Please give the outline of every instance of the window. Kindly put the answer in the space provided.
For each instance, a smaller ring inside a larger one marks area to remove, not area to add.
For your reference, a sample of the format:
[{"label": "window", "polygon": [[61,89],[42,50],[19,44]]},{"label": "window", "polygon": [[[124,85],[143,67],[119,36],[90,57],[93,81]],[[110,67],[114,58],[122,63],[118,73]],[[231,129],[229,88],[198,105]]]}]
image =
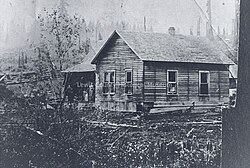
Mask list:
[{"label": "window", "polygon": [[125,73],[125,93],[129,95],[131,95],[133,93],[133,89],[132,76],[132,70],[126,70]]},{"label": "window", "polygon": [[110,91],[109,89],[110,93],[111,94],[115,94],[115,72],[113,71],[111,72],[110,73],[110,78],[109,85]]},{"label": "window", "polygon": [[208,95],[209,93],[209,72],[207,71],[200,71],[199,74],[199,94],[202,95]]},{"label": "window", "polygon": [[108,88],[109,82],[109,78],[108,80],[109,76],[109,73],[108,72],[104,72],[104,81],[103,90],[103,94],[108,94],[109,90],[109,86]]},{"label": "window", "polygon": [[104,79],[103,90],[103,94],[109,94],[107,93],[111,94],[115,94],[115,71],[112,71],[108,72],[104,72]]},{"label": "window", "polygon": [[172,95],[176,95],[177,93],[177,70],[168,70],[167,73],[167,94]]}]

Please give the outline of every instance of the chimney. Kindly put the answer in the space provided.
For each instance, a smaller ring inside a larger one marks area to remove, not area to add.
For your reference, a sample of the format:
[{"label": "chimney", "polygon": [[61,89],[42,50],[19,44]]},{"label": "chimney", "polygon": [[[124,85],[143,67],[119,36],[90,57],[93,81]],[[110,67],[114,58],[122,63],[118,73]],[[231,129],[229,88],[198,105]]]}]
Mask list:
[{"label": "chimney", "polygon": [[169,27],[169,29],[168,30],[170,35],[173,36],[175,35],[175,28],[173,27]]}]

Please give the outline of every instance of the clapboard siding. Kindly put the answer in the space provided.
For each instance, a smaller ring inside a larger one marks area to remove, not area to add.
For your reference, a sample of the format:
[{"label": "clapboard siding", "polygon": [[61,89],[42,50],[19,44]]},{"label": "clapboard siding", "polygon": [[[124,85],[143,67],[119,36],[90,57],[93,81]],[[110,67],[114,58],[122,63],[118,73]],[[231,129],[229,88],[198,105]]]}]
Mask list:
[{"label": "clapboard siding", "polygon": [[151,66],[147,66],[147,65],[145,66],[144,87],[145,101],[166,101],[166,71],[165,67],[161,66],[157,66],[159,67],[153,65]]},{"label": "clapboard siding", "polygon": [[[145,71],[144,82],[144,97],[145,101],[164,102],[171,102],[175,101],[182,104],[194,102],[199,103],[212,103],[227,102],[228,100],[229,81],[227,68],[225,65],[195,64],[176,63],[156,62],[145,62],[144,67]],[[167,95],[167,70],[178,70],[178,80],[177,96]],[[203,97],[199,95],[199,71],[209,71],[210,77],[210,85],[209,96]]]},{"label": "clapboard siding", "polygon": [[[177,62],[173,63],[168,62],[164,62],[142,61],[129,47],[124,40],[117,35],[114,35],[101,53],[96,62],[96,102],[103,108],[118,111],[135,111],[137,103],[142,101],[157,102],[162,102],[172,104],[190,104],[193,102],[198,103],[211,103],[228,102],[229,82],[229,74],[227,69],[227,65],[223,65],[190,63],[181,63]],[[104,95],[102,91],[104,79],[104,72],[113,71],[114,69],[116,81],[115,85],[116,90],[114,95]],[[208,97],[199,95],[199,71],[209,71],[210,75],[210,88]],[[178,84],[177,91],[177,95],[167,95],[167,70],[178,70],[178,79],[177,77]],[[125,94],[125,70],[132,70],[133,84],[133,94],[129,95]]]},{"label": "clapboard siding", "polygon": [[[97,92],[96,96],[96,100],[101,107],[113,110],[120,111],[135,111],[135,103],[142,100],[142,88],[143,81],[142,83],[143,69],[143,63],[128,46],[119,36],[115,36],[109,43],[105,48],[105,50],[102,54],[100,58],[97,62],[97,66],[96,75],[97,81],[96,88]],[[116,90],[114,95],[103,95],[102,89],[104,78],[104,72],[112,71],[115,70],[115,74],[116,82],[115,84]],[[125,70],[132,70],[133,86],[133,94],[129,95],[125,94]]]},{"label": "clapboard siding", "polygon": [[179,97],[178,101],[188,101],[189,98],[188,93],[188,89],[189,85],[188,80],[188,69],[182,69],[180,66],[178,69],[178,78],[177,76],[178,84],[178,93]]},{"label": "clapboard siding", "polygon": [[228,71],[220,71],[220,91],[221,101],[229,101],[229,95],[228,97],[229,93],[229,75]]}]

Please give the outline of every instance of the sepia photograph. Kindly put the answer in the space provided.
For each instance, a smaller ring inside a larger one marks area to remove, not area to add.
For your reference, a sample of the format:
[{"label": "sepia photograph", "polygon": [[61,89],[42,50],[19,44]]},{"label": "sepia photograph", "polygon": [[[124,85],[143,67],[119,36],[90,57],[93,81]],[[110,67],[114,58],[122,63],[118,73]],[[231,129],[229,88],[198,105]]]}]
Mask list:
[{"label": "sepia photograph", "polygon": [[246,0],[0,0],[0,168],[7,168],[250,168],[250,19],[250,1]]}]

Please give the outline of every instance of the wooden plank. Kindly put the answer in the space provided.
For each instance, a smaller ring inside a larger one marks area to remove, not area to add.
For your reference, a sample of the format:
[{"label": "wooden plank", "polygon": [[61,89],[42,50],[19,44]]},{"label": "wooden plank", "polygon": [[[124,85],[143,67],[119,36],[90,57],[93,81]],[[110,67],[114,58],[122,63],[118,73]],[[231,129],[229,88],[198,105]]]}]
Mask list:
[{"label": "wooden plank", "polygon": [[[99,86],[97,86],[98,91],[97,92],[97,96],[99,100],[99,101],[106,102],[104,103],[107,108],[118,108],[116,109],[126,108],[126,106],[122,107],[121,108],[122,105],[115,103],[116,102],[118,102],[122,100],[129,100],[140,99],[142,90],[143,63],[132,51],[125,43],[121,38],[114,38],[110,44],[109,48],[107,50],[104,54],[105,56],[101,58],[99,64],[97,72],[98,74],[98,80]],[[104,80],[103,77],[104,79],[103,73],[110,70],[115,70],[116,80],[116,93],[113,97],[107,96],[103,96],[102,91],[102,86],[101,86]],[[132,96],[128,97],[125,93],[125,69],[132,69],[133,71],[133,92],[135,92],[134,96]],[[130,104],[127,109],[131,110],[134,107]],[[110,100],[111,100],[111,98],[114,102],[113,104]]]}]

